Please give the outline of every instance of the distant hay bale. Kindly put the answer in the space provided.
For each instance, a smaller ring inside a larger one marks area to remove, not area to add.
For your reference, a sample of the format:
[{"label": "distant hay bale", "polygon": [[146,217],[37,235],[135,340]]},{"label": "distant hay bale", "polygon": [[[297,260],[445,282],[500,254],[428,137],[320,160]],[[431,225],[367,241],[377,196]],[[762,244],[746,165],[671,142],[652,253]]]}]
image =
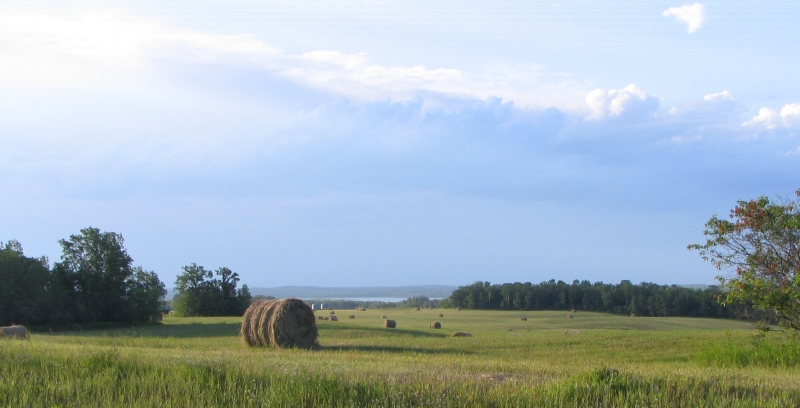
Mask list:
[{"label": "distant hay bale", "polygon": [[326,321],[330,320],[330,317],[326,316],[322,318],[324,319],[322,320],[326,320]]},{"label": "distant hay bale", "polygon": [[636,317],[636,315],[637,314],[633,313],[629,316],[632,317]]},{"label": "distant hay bale", "polygon": [[528,318],[524,316],[520,318],[522,321],[527,321],[528,319]]},{"label": "distant hay bale", "polygon": [[457,310],[460,311],[463,309],[461,307],[457,307]]},{"label": "distant hay bale", "polygon": [[466,332],[456,332],[452,334],[451,337],[471,337],[472,335],[470,333]]},{"label": "distant hay bale", "polygon": [[570,314],[567,314],[566,317],[567,319],[571,319],[574,317]]},{"label": "distant hay bale", "polygon": [[415,310],[418,311],[421,309],[418,307],[416,307]]},{"label": "distant hay bale", "polygon": [[0,327],[0,338],[21,339],[26,340],[30,338],[29,332],[24,326],[18,325],[13,325],[15,326]]},{"label": "distant hay bale", "polygon": [[571,309],[571,313],[576,313],[576,309]]},{"label": "distant hay bale", "polygon": [[350,320],[351,319],[355,319],[357,317],[354,315],[349,315]]},{"label": "distant hay bale", "polygon": [[367,310],[367,309],[362,307],[360,310],[361,312],[362,310],[362,312]]},{"label": "distant hay bale", "polygon": [[581,334],[585,333],[579,330],[568,330],[563,333],[566,335],[573,335]]},{"label": "distant hay bale", "polygon": [[283,348],[288,347],[313,348],[318,346],[317,339],[318,334],[313,311],[306,303],[299,299],[284,299],[280,300],[259,300],[252,303],[244,313],[240,334],[245,344],[251,346]]},{"label": "distant hay bale", "polygon": [[440,314],[439,312],[438,317],[443,318],[443,314],[441,312]]},{"label": "distant hay bale", "polygon": [[396,322],[395,320],[385,319],[383,323],[384,327],[387,328],[396,328]]},{"label": "distant hay bale", "polygon": [[330,321],[338,321],[338,317],[336,316],[330,316]]},{"label": "distant hay bale", "polygon": [[441,323],[437,321],[430,324],[430,328],[437,329],[441,329]]},{"label": "distant hay bale", "polygon": [[517,333],[509,333],[508,336],[514,337],[518,337],[522,336],[521,334]]},{"label": "distant hay bale", "polygon": [[157,314],[153,315],[153,321],[162,321],[163,319],[163,314],[161,313],[155,313]]},{"label": "distant hay bale", "polygon": [[317,316],[318,321],[319,320],[323,320],[325,318],[322,316]]},{"label": "distant hay bale", "polygon": [[335,311],[330,311],[329,314],[331,315],[335,315]]},{"label": "distant hay bale", "polygon": [[382,319],[386,319],[388,317],[384,315],[381,316]]}]

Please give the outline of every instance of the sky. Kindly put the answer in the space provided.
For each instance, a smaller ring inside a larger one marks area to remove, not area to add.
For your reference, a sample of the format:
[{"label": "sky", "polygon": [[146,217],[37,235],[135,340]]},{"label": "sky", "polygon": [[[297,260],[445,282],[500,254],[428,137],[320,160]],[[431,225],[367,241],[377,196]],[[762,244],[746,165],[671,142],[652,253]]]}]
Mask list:
[{"label": "sky", "polygon": [[714,214],[725,216],[739,199],[790,197],[800,186],[800,13],[795,1],[551,1],[329,0],[255,1],[0,1],[0,241],[19,240],[27,255],[61,259],[59,241],[89,226],[121,234],[135,264],[156,272],[170,288],[185,264],[232,268],[248,286],[377,286],[590,280],[648,282],[663,284],[713,284],[720,273],[685,246],[703,241],[703,224]]}]

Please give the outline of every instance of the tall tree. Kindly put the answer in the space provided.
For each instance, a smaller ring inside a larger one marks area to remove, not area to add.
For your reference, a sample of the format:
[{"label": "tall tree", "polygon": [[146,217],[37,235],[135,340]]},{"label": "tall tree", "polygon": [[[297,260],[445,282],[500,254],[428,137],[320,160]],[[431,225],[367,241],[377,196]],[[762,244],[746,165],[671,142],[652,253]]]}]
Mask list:
[{"label": "tall tree", "polygon": [[[173,302],[175,313],[181,316],[232,316],[241,315],[253,299],[246,284],[237,290],[237,285],[240,279],[238,274],[225,267],[220,268],[213,272],[193,263],[183,267],[183,273],[177,277],[175,285],[175,296]],[[213,278],[216,273],[217,279]]]},{"label": "tall tree", "polygon": [[40,324],[48,322],[49,309],[46,289],[48,285],[50,276],[46,258],[31,258],[24,255],[21,244],[17,241],[13,240],[6,243],[0,242],[0,295],[0,327],[12,324]]},{"label": "tall tree", "polygon": [[[772,202],[765,196],[754,200],[740,201],[730,213],[728,220],[713,216],[706,224],[704,233],[708,238],[704,244],[693,244],[687,248],[699,251],[702,258],[709,261],[720,270],[726,269],[735,272],[728,276],[717,276],[726,291],[719,297],[724,304],[751,302],[754,307],[774,314],[783,326],[796,331],[800,330],[800,202],[787,199]],[[800,198],[800,189],[795,193]]]},{"label": "tall tree", "polygon": [[98,229],[89,227],[81,230],[79,235],[71,235],[69,239],[58,241],[62,247],[62,260],[54,265],[54,276],[64,287],[67,292],[73,292],[75,297],[74,315],[79,322],[122,322],[144,320],[149,316],[159,312],[160,301],[164,294],[163,286],[155,273],[132,268],[132,259],[123,246],[124,240],[121,235],[113,232],[102,232]]}]

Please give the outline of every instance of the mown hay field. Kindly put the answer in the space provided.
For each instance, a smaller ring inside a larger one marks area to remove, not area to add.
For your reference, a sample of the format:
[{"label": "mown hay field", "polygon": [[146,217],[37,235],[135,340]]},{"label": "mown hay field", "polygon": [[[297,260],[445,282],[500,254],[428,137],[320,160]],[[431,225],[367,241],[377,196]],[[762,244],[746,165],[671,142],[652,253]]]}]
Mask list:
[{"label": "mown hay field", "polygon": [[[334,321],[318,320],[320,350],[253,348],[244,346],[238,336],[241,318],[165,318],[161,324],[109,330],[50,333],[34,331],[30,340],[0,340],[0,406],[324,406],[425,407],[502,406],[800,406],[800,351],[777,332],[760,339],[750,323],[716,319],[628,317],[577,311],[570,320],[564,318],[568,311],[526,312],[406,309],[355,311],[357,318]],[[383,316],[398,322],[395,329],[383,328]],[[456,331],[472,333],[472,337],[450,337]],[[430,329],[431,321],[440,321],[442,329]]]}]

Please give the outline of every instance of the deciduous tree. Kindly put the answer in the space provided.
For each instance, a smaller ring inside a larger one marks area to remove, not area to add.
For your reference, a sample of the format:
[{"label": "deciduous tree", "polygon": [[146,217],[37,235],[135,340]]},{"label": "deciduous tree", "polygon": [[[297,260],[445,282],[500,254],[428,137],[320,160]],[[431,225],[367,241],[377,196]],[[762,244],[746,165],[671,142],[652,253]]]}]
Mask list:
[{"label": "deciduous tree", "polygon": [[[724,304],[750,302],[755,308],[773,313],[782,325],[795,331],[800,330],[800,203],[787,199],[774,202],[765,197],[739,202],[729,215],[729,219],[713,217],[706,223],[704,234],[708,237],[704,244],[689,245],[689,249],[699,250],[702,258],[709,261],[720,270],[729,270],[733,272],[728,276],[718,276],[719,280],[726,291],[719,297]],[[800,189],[795,193],[800,198]]]}]

